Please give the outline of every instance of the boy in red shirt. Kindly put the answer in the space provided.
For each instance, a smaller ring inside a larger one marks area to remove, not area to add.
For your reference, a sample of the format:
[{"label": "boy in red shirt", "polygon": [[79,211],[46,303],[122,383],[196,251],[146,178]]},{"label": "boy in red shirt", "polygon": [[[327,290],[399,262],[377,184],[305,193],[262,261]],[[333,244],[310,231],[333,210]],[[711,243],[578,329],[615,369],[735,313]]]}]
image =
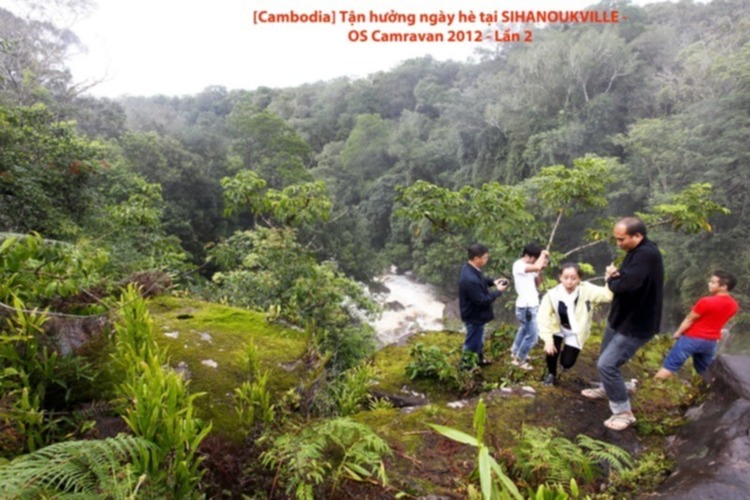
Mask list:
[{"label": "boy in red shirt", "polygon": [[673,336],[677,341],[668,354],[663,366],[654,377],[658,379],[665,379],[678,371],[689,357],[693,356],[694,368],[701,376],[715,357],[718,342],[721,338],[721,330],[727,322],[738,310],[738,304],[729,293],[736,284],[736,278],[731,274],[721,271],[714,271],[708,283],[708,288],[710,295],[702,298],[696,303],[677,329]]}]

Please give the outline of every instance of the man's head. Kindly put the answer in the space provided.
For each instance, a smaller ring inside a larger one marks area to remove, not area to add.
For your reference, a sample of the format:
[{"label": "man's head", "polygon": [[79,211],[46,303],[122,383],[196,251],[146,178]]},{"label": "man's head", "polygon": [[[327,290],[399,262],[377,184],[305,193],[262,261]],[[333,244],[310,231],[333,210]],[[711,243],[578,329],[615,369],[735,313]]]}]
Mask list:
[{"label": "man's head", "polygon": [[732,290],[736,286],[737,280],[731,273],[718,270],[713,272],[708,284],[709,292],[713,294],[722,292],[726,293]]},{"label": "man's head", "polygon": [[480,269],[486,264],[488,259],[489,251],[487,247],[478,243],[470,245],[467,249],[469,262],[477,268]]},{"label": "man's head", "polygon": [[522,256],[524,258],[529,262],[534,263],[538,259],[544,249],[538,244],[532,242],[525,245],[523,249]]},{"label": "man's head", "polygon": [[638,246],[646,236],[647,230],[644,222],[636,217],[627,217],[619,220],[615,225],[613,231],[613,235],[618,246],[622,249],[629,252]]}]

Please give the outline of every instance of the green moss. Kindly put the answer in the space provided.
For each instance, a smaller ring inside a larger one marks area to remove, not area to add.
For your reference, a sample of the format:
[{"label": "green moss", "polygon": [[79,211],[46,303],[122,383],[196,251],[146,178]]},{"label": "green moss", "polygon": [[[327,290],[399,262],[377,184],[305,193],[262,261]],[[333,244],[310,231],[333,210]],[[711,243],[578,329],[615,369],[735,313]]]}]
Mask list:
[{"label": "green moss", "polygon": [[[300,361],[308,346],[309,338],[306,333],[268,322],[262,313],[196,300],[171,297],[160,297],[150,303],[150,310],[155,322],[157,343],[167,349],[171,367],[176,367],[181,363],[185,363],[190,373],[189,386],[191,393],[206,392],[205,396],[197,399],[196,404],[200,417],[212,421],[215,431],[231,435],[236,426],[232,391],[248,378],[248,373],[242,362],[245,349],[251,342],[256,345],[261,371],[270,371],[269,388],[276,397],[294,386],[302,376],[304,364]],[[216,367],[210,366],[207,361],[215,361]]]},{"label": "green moss", "polygon": [[[157,341],[168,349],[172,366],[184,360],[192,374],[190,389],[208,393],[196,402],[200,415],[213,421],[215,430],[231,435],[236,423],[232,398],[233,389],[247,379],[242,359],[246,347],[251,341],[255,343],[261,370],[271,370],[270,388],[276,397],[304,379],[306,367],[299,361],[308,348],[309,338],[304,332],[269,323],[264,314],[200,301],[168,297],[153,301],[151,310],[157,325]],[[466,398],[456,389],[436,380],[410,380],[406,373],[410,348],[418,342],[438,347],[448,355],[449,362],[458,364],[464,336],[455,332],[431,332],[410,337],[404,346],[387,346],[373,356],[373,364],[377,370],[379,381],[373,390],[384,394],[403,395],[403,389],[424,394],[431,403],[408,411],[393,408],[363,411],[353,417],[358,421],[368,425],[389,443],[395,454],[387,463],[388,474],[394,487],[415,496],[438,495],[451,497],[465,493],[476,461],[476,450],[470,446],[450,441],[434,432],[427,424],[439,424],[474,435],[473,419],[477,398],[458,410],[447,406],[448,402]],[[590,340],[572,372],[564,376],[565,383],[561,387],[542,388],[540,383],[542,363],[531,373],[514,368],[505,358],[504,337],[498,340],[496,363],[480,371],[478,376],[485,391],[481,394],[487,405],[485,441],[499,460],[512,460],[512,450],[522,425],[555,427],[571,440],[579,432],[595,436],[601,435],[601,424],[608,412],[606,407],[578,397],[579,388],[598,377],[596,369],[600,333],[597,328],[595,337]],[[661,454],[665,446],[663,435],[674,431],[682,422],[682,412],[702,394],[686,367],[680,377],[657,383],[651,379],[670,344],[668,339],[657,338],[640,351],[623,369],[624,377],[640,379],[633,399],[639,421],[636,431],[645,448]],[[494,387],[523,385],[537,386],[538,393],[532,398],[486,391]],[[200,363],[205,359],[216,361],[217,369]],[[172,331],[178,334],[176,340],[163,335]],[[628,493],[640,493],[636,484]]]},{"label": "green moss", "polygon": [[426,395],[431,402],[437,403],[450,401],[458,398],[458,394],[447,392],[445,384],[435,379],[420,379],[410,380],[405,369],[411,360],[409,355],[410,347],[419,342],[440,347],[445,353],[451,353],[450,361],[458,365],[463,338],[458,332],[430,332],[412,336],[407,340],[407,344],[402,346],[394,345],[387,346],[376,354],[374,358],[374,365],[378,371],[380,378],[378,384],[374,387],[377,391],[389,394],[401,394],[403,388]]}]

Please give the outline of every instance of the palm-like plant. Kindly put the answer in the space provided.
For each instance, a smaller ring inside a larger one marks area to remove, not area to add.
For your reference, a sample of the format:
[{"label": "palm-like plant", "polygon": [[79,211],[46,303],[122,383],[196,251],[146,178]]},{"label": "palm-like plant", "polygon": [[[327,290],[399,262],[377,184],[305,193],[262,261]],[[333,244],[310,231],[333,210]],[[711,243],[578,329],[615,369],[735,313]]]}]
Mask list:
[{"label": "palm-like plant", "polygon": [[522,500],[522,496],[513,482],[504,472],[499,464],[490,454],[489,448],[483,441],[486,416],[486,407],[484,401],[480,399],[476,408],[473,422],[473,426],[476,436],[472,436],[461,431],[448,427],[435,424],[427,424],[439,433],[455,441],[477,447],[477,467],[481,485],[482,497],[487,500],[510,498]]}]

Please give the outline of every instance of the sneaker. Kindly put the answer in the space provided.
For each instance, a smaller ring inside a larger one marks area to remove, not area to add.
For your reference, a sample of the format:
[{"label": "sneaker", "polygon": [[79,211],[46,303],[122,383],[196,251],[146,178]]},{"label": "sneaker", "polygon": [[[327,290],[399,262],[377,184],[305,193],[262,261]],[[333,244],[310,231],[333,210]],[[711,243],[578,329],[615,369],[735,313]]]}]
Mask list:
[{"label": "sneaker", "polygon": [[549,373],[545,378],[543,381],[543,385],[548,386],[550,386],[555,385],[556,381],[556,377],[553,373]]},{"label": "sneaker", "polygon": [[494,362],[485,358],[478,362],[478,365],[481,367],[489,366]]}]

